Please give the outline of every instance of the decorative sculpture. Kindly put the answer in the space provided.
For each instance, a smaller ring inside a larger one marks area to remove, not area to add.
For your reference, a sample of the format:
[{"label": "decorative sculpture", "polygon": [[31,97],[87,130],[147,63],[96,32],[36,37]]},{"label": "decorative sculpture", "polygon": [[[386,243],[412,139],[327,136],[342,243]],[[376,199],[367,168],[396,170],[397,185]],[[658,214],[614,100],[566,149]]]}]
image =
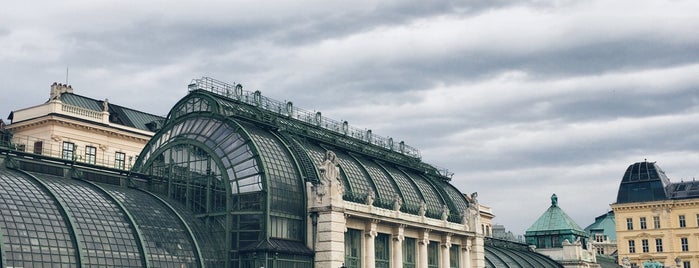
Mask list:
[{"label": "decorative sculpture", "polygon": [[366,200],[366,204],[370,206],[372,206],[374,202],[375,198],[375,194],[373,190],[370,190],[368,194],[367,195]]},{"label": "decorative sculpture", "polygon": [[321,179],[320,184],[316,189],[316,193],[320,202],[322,202],[325,195],[330,195],[330,199],[341,200],[342,196],[344,192],[344,188],[340,180],[339,174],[340,174],[336,156],[334,152],[330,151],[326,151],[325,158],[318,168],[321,174]]},{"label": "decorative sculpture", "polygon": [[446,221],[448,218],[448,216],[450,212],[449,207],[445,204],[442,209],[441,220],[442,220]]},{"label": "decorative sculpture", "polygon": [[426,203],[423,201],[420,205],[418,213],[418,216],[425,216],[426,212]]},{"label": "decorative sculpture", "polygon": [[394,197],[393,210],[396,211],[400,211],[400,209],[402,206],[402,201],[399,195],[397,193]]}]

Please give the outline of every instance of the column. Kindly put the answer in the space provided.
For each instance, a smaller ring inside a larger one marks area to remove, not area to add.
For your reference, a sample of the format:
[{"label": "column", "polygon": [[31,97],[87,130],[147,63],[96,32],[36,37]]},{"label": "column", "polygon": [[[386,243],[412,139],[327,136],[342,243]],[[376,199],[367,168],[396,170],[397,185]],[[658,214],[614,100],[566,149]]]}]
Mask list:
[{"label": "column", "polygon": [[401,224],[396,226],[393,231],[392,241],[391,256],[392,254],[391,268],[403,268],[403,252],[402,248],[403,248],[402,244],[405,238],[404,235],[404,231],[405,225]]},{"label": "column", "polygon": [[378,235],[377,228],[378,220],[374,219],[367,223],[364,236],[365,240],[365,251],[364,266],[362,267],[369,268],[375,268],[375,239]]},{"label": "column", "polygon": [[430,230],[429,229],[425,229],[420,232],[420,236],[418,240],[418,268],[427,268],[428,266],[428,254],[429,234]]},{"label": "column", "polygon": [[450,257],[451,239],[452,235],[451,233],[447,233],[442,235],[441,248],[440,246],[441,250],[440,267],[447,268],[450,266]]},{"label": "column", "polygon": [[460,267],[463,268],[471,268],[471,241],[470,239],[466,237],[462,239],[461,256],[460,261]]}]

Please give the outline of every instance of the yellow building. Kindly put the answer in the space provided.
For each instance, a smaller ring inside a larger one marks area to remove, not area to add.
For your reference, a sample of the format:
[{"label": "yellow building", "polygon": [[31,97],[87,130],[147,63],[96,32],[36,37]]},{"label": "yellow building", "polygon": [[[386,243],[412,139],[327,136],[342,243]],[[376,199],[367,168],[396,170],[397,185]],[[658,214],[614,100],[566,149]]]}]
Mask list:
[{"label": "yellow building", "polygon": [[42,104],[18,110],[12,111],[9,117],[11,124],[5,126],[7,130],[13,134],[12,143],[17,150],[57,158],[67,159],[89,164],[111,167],[117,169],[128,170],[135,162],[138,155],[162,123],[164,118],[110,103],[106,100],[97,100],[74,94],[72,86],[55,83],[51,86],[49,100]]},{"label": "yellow building", "polygon": [[699,267],[699,182],[694,181],[671,183],[665,174],[655,162],[640,162],[630,165],[624,175],[620,185],[616,203],[611,205],[615,215],[619,263],[627,267],[641,267],[643,263],[652,259],[661,263],[668,267],[680,267],[684,268]]}]

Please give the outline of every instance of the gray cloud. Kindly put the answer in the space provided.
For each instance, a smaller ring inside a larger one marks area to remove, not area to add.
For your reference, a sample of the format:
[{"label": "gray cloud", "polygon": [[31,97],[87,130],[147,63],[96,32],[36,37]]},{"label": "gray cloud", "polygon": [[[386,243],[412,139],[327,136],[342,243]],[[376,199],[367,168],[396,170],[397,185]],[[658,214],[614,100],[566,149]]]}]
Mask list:
[{"label": "gray cloud", "polygon": [[205,76],[243,84],[247,90],[258,90],[275,99],[293,101],[298,108],[321,111],[326,116],[400,140],[420,149],[424,160],[455,171],[452,183],[465,192],[479,191],[482,203],[493,207],[497,222],[521,234],[548,206],[551,193],[559,194],[561,206],[583,227],[608,210],[614,200],[621,175],[629,164],[645,159],[659,162],[673,181],[695,177],[698,154],[699,79],[695,78],[699,67],[699,21],[693,11],[698,7],[694,1],[582,1],[435,1],[412,3],[397,1],[334,3],[310,0],[266,5],[251,1],[207,3],[191,2],[176,3],[101,1],[11,3],[0,11],[3,26],[0,30],[0,115],[46,101],[50,83],[66,80],[66,66],[76,93],[162,115],[184,95],[190,79]]}]

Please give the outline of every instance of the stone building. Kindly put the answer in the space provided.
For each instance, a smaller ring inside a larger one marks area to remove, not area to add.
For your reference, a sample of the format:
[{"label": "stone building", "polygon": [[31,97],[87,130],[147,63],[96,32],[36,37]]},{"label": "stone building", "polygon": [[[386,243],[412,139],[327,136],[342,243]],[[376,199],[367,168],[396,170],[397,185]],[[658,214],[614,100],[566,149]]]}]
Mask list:
[{"label": "stone building", "polygon": [[48,101],[39,105],[13,111],[9,114],[10,124],[5,127],[13,134],[13,143],[17,150],[53,157],[77,161],[89,164],[104,166],[125,170],[129,169],[142,149],[162,123],[165,118],[110,103],[106,100],[97,100],[73,93],[73,88],[69,85],[54,83],[50,89]]},{"label": "stone building", "polygon": [[15,143],[0,145],[0,264],[4,267],[64,266],[69,267],[91,266],[296,268],[315,267],[417,267],[421,268],[482,267],[562,267],[548,257],[534,252],[525,245],[485,237],[482,218],[492,219],[492,213],[483,211],[475,193],[465,196],[450,183],[451,175],[422,161],[418,150],[400,142],[349,126],[347,122],[340,122],[262,96],[259,91],[253,92],[209,78],[201,78],[191,83],[189,93],[176,104],[140,153],[128,173],[72,159],[51,157],[20,150]]},{"label": "stone building", "polygon": [[680,267],[684,268],[699,267],[699,182],[692,180],[672,183],[656,162],[636,162],[628,167],[621,180],[616,202],[611,205],[615,216],[616,224],[616,233],[619,261],[627,267],[638,267],[652,259],[668,267]]},{"label": "stone building", "polygon": [[617,257],[616,225],[615,219],[613,211],[610,211],[595,218],[595,222],[586,227],[585,230],[590,236],[590,241],[595,252],[599,255],[603,255],[611,257]]}]

